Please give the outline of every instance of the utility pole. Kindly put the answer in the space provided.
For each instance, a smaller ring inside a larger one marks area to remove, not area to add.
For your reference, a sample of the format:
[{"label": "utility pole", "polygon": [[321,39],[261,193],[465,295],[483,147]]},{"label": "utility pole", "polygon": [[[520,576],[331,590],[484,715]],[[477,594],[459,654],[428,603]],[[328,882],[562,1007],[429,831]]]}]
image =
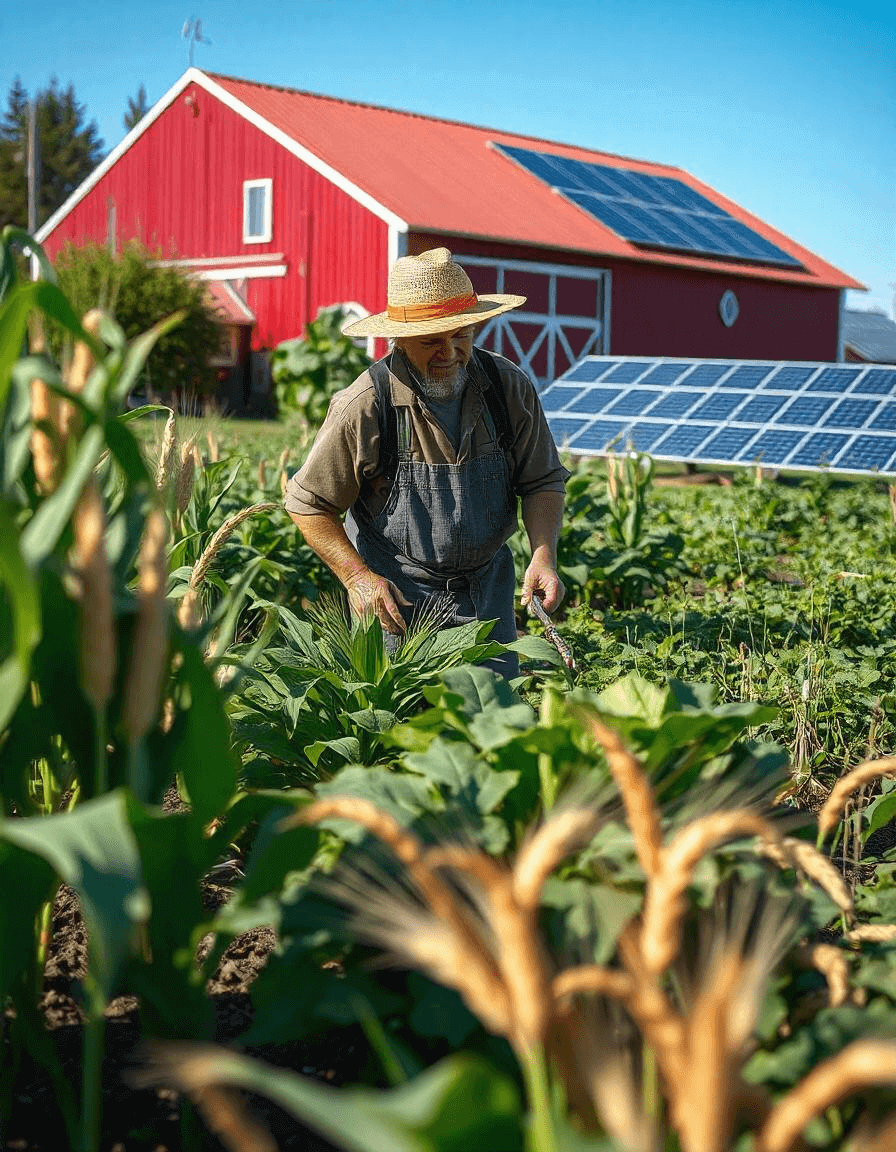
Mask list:
[{"label": "utility pole", "polygon": [[[36,96],[29,102],[28,115],[27,170],[28,215],[27,231],[29,235],[34,236],[38,225],[37,219],[40,164],[39,145],[37,123],[38,97]],[[31,275],[33,280],[38,279],[38,266],[37,257],[31,253]]]}]

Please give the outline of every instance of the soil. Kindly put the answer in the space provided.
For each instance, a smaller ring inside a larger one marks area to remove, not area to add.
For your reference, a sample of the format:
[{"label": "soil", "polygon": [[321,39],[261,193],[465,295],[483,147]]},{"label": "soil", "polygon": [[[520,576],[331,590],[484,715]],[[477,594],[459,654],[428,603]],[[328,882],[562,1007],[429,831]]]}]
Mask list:
[{"label": "soil", "polygon": [[[136,998],[123,996],[111,1002],[107,1011],[103,1081],[103,1152],[182,1152],[181,1096],[169,1089],[137,1089],[127,1080],[137,1063],[135,1052],[140,1036],[140,1009]],[[75,892],[63,886],[54,905],[52,944],[40,1007],[69,1083],[80,1083],[83,1019],[77,1001],[78,984],[86,973],[87,937]],[[277,942],[272,929],[260,928],[237,938],[228,948],[207,987],[214,1009],[216,1042],[239,1048],[239,1038],[252,1021],[251,986]],[[10,1115],[0,1118],[0,1148],[21,1152],[63,1152],[70,1147],[51,1079],[45,1070],[26,1057],[17,1073]],[[366,1043],[359,1029],[356,1034],[345,1031],[311,1042],[246,1049],[251,1055],[335,1085],[356,1079],[366,1057]],[[291,1152],[333,1152],[333,1146],[263,1099],[242,1095],[244,1108],[272,1138],[269,1147]],[[200,1120],[194,1149],[211,1152],[247,1147],[221,1141]],[[224,886],[209,884],[203,894],[212,908],[230,895]],[[9,1067],[9,1051],[0,1052],[0,1064]]]}]

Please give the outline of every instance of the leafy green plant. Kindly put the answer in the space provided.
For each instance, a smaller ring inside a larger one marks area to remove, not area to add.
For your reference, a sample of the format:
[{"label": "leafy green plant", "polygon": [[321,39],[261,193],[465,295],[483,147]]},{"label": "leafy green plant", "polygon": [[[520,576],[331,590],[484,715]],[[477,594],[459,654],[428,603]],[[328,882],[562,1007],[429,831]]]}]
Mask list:
[{"label": "leafy green plant", "polygon": [[[504,651],[505,646],[487,642],[493,620],[445,628],[438,603],[423,611],[409,628],[396,652],[389,653],[380,622],[372,616],[349,621],[342,599],[330,596],[311,609],[303,620],[284,607],[261,603],[257,606],[276,613],[285,646],[269,645],[246,673],[230,704],[233,726],[248,777],[256,783],[278,779],[291,783],[324,778],[344,762],[371,765],[389,756],[385,735],[394,725],[420,709],[445,670],[465,662],[475,663]],[[509,647],[533,651],[531,642]],[[537,653],[550,655],[542,641]],[[242,660],[244,649],[237,648],[234,655]]]},{"label": "leafy green plant", "polygon": [[304,338],[284,342],[274,349],[271,359],[271,373],[275,384],[279,411],[298,418],[310,427],[318,427],[323,421],[331,398],[337,391],[348,386],[371,362],[369,356],[339,330],[344,318],[341,307],[321,309],[316,319],[308,324]]}]

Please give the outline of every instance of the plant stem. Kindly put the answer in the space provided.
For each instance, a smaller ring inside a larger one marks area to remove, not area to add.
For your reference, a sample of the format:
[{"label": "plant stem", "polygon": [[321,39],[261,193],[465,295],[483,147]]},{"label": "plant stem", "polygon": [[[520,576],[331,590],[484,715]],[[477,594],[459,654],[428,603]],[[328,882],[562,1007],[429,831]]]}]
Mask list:
[{"label": "plant stem", "polygon": [[559,1146],[554,1129],[547,1070],[543,1047],[538,1045],[520,1056],[530,1111],[530,1117],[527,1142],[529,1152],[559,1152]]},{"label": "plant stem", "polygon": [[540,782],[541,796],[544,812],[548,812],[553,808],[556,798],[556,781],[554,776],[551,756],[547,753],[538,753],[538,767]]},{"label": "plant stem", "polygon": [[660,1095],[658,1089],[658,1076],[655,1052],[651,1046],[644,1044],[642,1048],[642,1090],[643,1106],[645,1115],[652,1118],[659,1124],[660,1116]]},{"label": "plant stem", "polygon": [[95,1005],[91,1004],[87,1021],[84,1026],[82,1100],[82,1152],[99,1152],[101,1135],[102,1099],[102,1068],[105,1021],[102,1011],[98,1011]]},{"label": "plant stem", "polygon": [[107,721],[105,704],[101,704],[94,709],[95,724],[94,797],[104,796],[109,786],[106,747],[106,735]]}]

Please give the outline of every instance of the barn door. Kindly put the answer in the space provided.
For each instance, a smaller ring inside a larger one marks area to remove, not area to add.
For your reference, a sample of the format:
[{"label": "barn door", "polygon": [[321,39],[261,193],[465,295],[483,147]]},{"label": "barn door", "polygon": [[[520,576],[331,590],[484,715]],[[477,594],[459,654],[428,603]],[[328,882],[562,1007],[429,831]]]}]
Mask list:
[{"label": "barn door", "polygon": [[457,260],[464,266],[477,292],[513,293],[527,296],[527,303],[521,308],[494,318],[485,325],[477,341],[480,346],[506,356],[525,370],[542,389],[586,354],[607,354],[610,289],[610,272],[598,269],[458,254]]}]

